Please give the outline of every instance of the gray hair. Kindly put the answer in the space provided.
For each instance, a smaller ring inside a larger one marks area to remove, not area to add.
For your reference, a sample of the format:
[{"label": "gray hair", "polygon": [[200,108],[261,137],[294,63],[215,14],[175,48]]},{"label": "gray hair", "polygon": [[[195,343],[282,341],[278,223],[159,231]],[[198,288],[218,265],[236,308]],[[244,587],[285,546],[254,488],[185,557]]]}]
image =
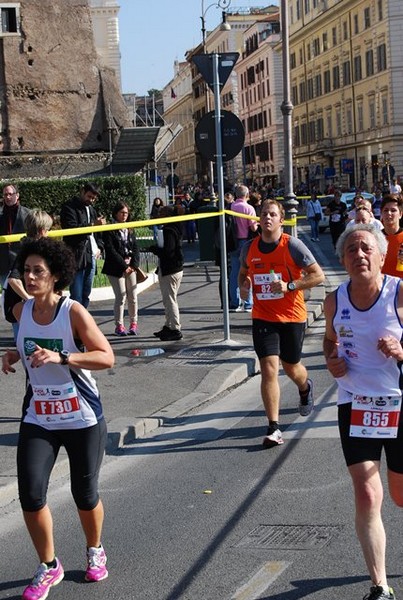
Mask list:
[{"label": "gray hair", "polygon": [[347,239],[354,233],[358,231],[367,231],[371,233],[374,237],[381,255],[386,255],[388,243],[386,238],[382,231],[375,227],[371,224],[356,224],[356,225],[349,227],[342,233],[337,242],[336,247],[336,253],[339,259],[342,260],[344,256],[345,247]]},{"label": "gray hair", "polygon": [[247,186],[243,185],[237,185],[234,190],[236,198],[239,198],[248,196],[249,192],[249,188]]}]

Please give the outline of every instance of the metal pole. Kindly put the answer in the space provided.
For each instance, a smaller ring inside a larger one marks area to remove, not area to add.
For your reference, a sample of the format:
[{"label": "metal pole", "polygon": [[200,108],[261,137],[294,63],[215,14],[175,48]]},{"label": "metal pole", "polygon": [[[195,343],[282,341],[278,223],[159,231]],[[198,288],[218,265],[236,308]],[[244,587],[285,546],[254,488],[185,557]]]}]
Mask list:
[{"label": "metal pole", "polygon": [[172,202],[175,203],[175,191],[174,176],[174,172],[173,161],[171,161],[171,188],[172,198]]},{"label": "metal pole", "polygon": [[[281,110],[283,115],[284,143],[284,203],[288,218],[293,218],[297,216],[298,210],[298,202],[293,191],[293,175],[292,152],[292,118],[293,106],[291,101],[290,82],[289,34],[288,9],[288,4],[287,0],[281,0],[281,19],[282,41],[283,79],[283,102],[281,106]],[[298,234],[296,225],[291,228],[290,234],[295,236]]]},{"label": "metal pole", "polygon": [[[215,115],[216,155],[217,178],[218,190],[218,199],[220,212],[224,211],[224,189],[223,166],[222,145],[221,122],[220,88],[219,79],[219,55],[215,53],[212,55],[213,65],[213,81],[214,93]],[[220,246],[221,258],[221,281],[222,291],[223,313],[224,341],[230,341],[229,310],[227,274],[228,270],[227,265],[227,255],[225,231],[225,214],[219,215]]]}]

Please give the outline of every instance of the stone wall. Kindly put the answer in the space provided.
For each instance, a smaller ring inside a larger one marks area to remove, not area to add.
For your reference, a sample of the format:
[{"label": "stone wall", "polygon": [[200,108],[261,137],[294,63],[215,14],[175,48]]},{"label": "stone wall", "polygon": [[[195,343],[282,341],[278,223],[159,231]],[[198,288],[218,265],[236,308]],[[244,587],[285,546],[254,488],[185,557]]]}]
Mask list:
[{"label": "stone wall", "polygon": [[87,0],[20,0],[21,34],[0,37],[0,114],[1,122],[0,153],[70,151],[95,151],[108,149],[108,128],[111,124],[117,129],[130,125],[130,119],[121,95],[114,72],[99,65],[93,38],[91,16]]},{"label": "stone wall", "polygon": [[32,155],[0,156],[0,180],[12,180],[36,178],[44,178],[81,177],[91,175],[98,175],[102,172],[109,173],[109,154],[100,152],[88,154]]}]

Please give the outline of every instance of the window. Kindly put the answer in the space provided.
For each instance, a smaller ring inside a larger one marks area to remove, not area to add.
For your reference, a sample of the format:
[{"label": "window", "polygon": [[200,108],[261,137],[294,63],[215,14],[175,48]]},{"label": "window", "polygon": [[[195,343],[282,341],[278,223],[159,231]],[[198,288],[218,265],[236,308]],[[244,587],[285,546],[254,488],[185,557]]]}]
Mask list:
[{"label": "window", "polygon": [[316,97],[318,97],[322,95],[322,81],[321,74],[319,74],[315,76],[315,89]]},{"label": "window", "polygon": [[295,52],[294,52],[290,54],[290,68],[292,69],[296,68],[296,57]]},{"label": "window", "polygon": [[353,133],[353,128],[352,109],[351,104],[349,104],[346,109],[346,125],[348,135]]},{"label": "window", "polygon": [[360,81],[362,78],[362,70],[361,55],[354,57],[354,81]]},{"label": "window", "polygon": [[19,33],[19,4],[13,5],[6,5],[0,6],[0,12],[1,32],[2,34],[13,33]]},{"label": "window", "polygon": [[343,72],[343,85],[350,85],[351,83],[351,76],[350,61],[345,61],[342,66]]},{"label": "window", "polygon": [[327,134],[329,138],[332,138],[333,132],[332,116],[330,112],[329,112],[326,117],[327,127]]},{"label": "window", "polygon": [[376,116],[375,105],[375,101],[372,97],[369,101],[369,112],[370,124],[370,128],[372,129],[376,127]]},{"label": "window", "polygon": [[296,146],[300,146],[301,141],[300,136],[300,130],[298,125],[294,127],[294,145]]},{"label": "window", "polygon": [[336,27],[333,27],[332,30],[332,45],[335,46],[337,45],[337,31]]},{"label": "window", "polygon": [[291,90],[291,94],[292,102],[294,106],[298,105],[298,89],[296,85],[294,86],[293,86]]},{"label": "window", "polygon": [[306,123],[303,123],[301,126],[301,145],[306,145],[308,140],[307,131],[307,127]]},{"label": "window", "polygon": [[368,77],[373,75],[374,73],[374,61],[373,50],[371,49],[366,52],[366,76]]},{"label": "window", "polygon": [[311,60],[311,45],[310,41],[307,45],[307,59],[308,61]]},{"label": "window", "polygon": [[333,89],[339,89],[340,87],[340,77],[339,66],[335,66],[334,68],[333,66]]},{"label": "window", "polygon": [[357,127],[358,131],[363,131],[364,127],[363,105],[361,101],[360,102],[357,107]]},{"label": "window", "polygon": [[308,14],[310,11],[310,0],[304,0],[304,8],[305,14]]},{"label": "window", "polygon": [[299,91],[300,101],[301,103],[306,101],[306,90],[305,83],[303,80],[299,85]]},{"label": "window", "polygon": [[307,81],[307,98],[308,100],[312,100],[314,97],[314,92],[313,79],[311,78],[310,77]]},{"label": "window", "polygon": [[370,8],[368,7],[364,9],[364,29],[367,29],[371,27],[370,10]]},{"label": "window", "polygon": [[359,32],[359,23],[358,16],[356,13],[353,18],[354,26],[354,34],[358,34]]},{"label": "window", "polygon": [[296,0],[296,14],[297,20],[300,20],[301,18],[301,0]]},{"label": "window", "polygon": [[338,137],[342,136],[342,125],[341,114],[340,109],[337,109],[336,114],[336,134]]},{"label": "window", "polygon": [[314,142],[315,140],[315,122],[313,118],[313,116],[311,116],[309,123],[309,142]]},{"label": "window", "polygon": [[388,100],[387,96],[382,96],[381,102],[382,108],[382,123],[383,125],[387,125],[389,121],[388,116]]},{"label": "window", "polygon": [[344,21],[343,24],[343,37],[344,41],[348,40],[348,26],[347,21]]},{"label": "window", "polygon": [[381,44],[381,45],[377,47],[377,68],[378,72],[384,71],[387,69],[386,50],[386,46],[385,44]]},{"label": "window", "polygon": [[315,57],[319,55],[320,53],[320,42],[319,38],[315,38],[313,41],[313,54]]},{"label": "window", "polygon": [[320,141],[324,139],[324,129],[323,118],[321,117],[320,119],[319,117],[316,123],[316,136],[318,141]]},{"label": "window", "polygon": [[381,21],[383,20],[383,0],[378,0],[378,20]]},{"label": "window", "polygon": [[327,32],[324,32],[322,35],[322,42],[323,50],[324,52],[328,50],[328,36]]},{"label": "window", "polygon": [[325,94],[331,92],[331,79],[330,70],[328,70],[324,72],[324,90]]}]

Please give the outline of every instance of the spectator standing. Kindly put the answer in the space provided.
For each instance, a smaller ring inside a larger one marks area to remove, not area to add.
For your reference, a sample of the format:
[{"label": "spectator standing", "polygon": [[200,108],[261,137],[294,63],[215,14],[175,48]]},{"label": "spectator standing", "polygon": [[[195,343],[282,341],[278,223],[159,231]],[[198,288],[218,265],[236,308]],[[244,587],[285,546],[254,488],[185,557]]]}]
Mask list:
[{"label": "spectator standing", "polygon": [[[24,222],[30,211],[30,210],[20,204],[20,198],[17,186],[13,184],[7,184],[3,186],[3,209],[0,215],[0,236],[19,233],[23,233],[25,230]],[[8,276],[10,271],[14,264],[20,246],[20,242],[0,243],[0,283],[2,287],[5,281]]]},{"label": "spectator standing", "polygon": [[[115,336],[137,335],[138,328],[137,278],[136,269],[139,265],[139,249],[134,229],[122,228],[118,230],[106,231],[103,235],[105,259],[102,271],[107,275],[111,284],[115,298],[114,306]],[[118,201],[113,208],[112,215],[114,222],[123,224],[129,220],[129,207],[124,201]],[[124,313],[126,300],[127,299],[130,324],[128,331],[124,325]]]},{"label": "spectator standing", "polygon": [[400,194],[402,193],[402,189],[396,177],[395,176],[392,180],[392,181],[389,186],[389,192],[392,194]]},{"label": "spectator standing", "polygon": [[[254,232],[258,229],[257,221],[253,219],[235,217],[235,221],[237,234],[237,248],[230,253],[230,267],[231,269],[229,279],[230,305],[230,310],[237,311],[242,310],[242,303],[238,283],[238,278],[240,267],[240,255],[242,248],[247,242],[249,238],[249,232]],[[231,206],[231,210],[240,214],[248,215],[251,217],[256,217],[255,209],[248,203],[249,195],[249,190],[247,186],[243,185],[238,185],[235,189],[235,200]],[[252,312],[252,291],[244,300],[244,310],[248,312]]]},{"label": "spectator standing", "polygon": [[372,211],[375,218],[379,220],[381,219],[381,211],[382,195],[382,191],[380,188],[376,188],[374,192],[374,199],[372,203]]},{"label": "spectator standing", "polygon": [[385,560],[387,542],[381,512],[384,492],[380,472],[381,454],[385,451],[387,467],[387,478],[390,496],[397,506],[403,507],[403,455],[402,451],[403,431],[401,379],[403,303],[403,287],[399,279],[380,273],[386,252],[387,243],[382,233],[367,225],[358,225],[344,232],[338,241],[336,251],[350,279],[327,296],[325,302],[326,329],[323,345],[327,368],[336,380],[338,387],[338,420],[342,449],[354,489],[356,531],[371,579],[371,588],[363,600],[395,600],[395,594],[388,584]]},{"label": "spectator standing", "polygon": [[[25,220],[25,226],[26,238],[21,239],[22,245],[26,242],[41,238],[42,237],[46,237],[53,224],[52,218],[45,212],[38,209],[34,209],[29,212]],[[23,280],[17,267],[18,256],[9,275],[7,285],[15,292],[14,297],[14,304],[21,301],[24,302],[30,298],[24,286]],[[15,342],[17,339],[19,325],[14,317],[12,324]]]},{"label": "spectator standing", "polygon": [[247,298],[252,289],[253,293],[252,327],[254,347],[260,363],[262,399],[269,423],[267,433],[263,440],[263,447],[268,448],[283,444],[283,440],[279,425],[280,390],[278,378],[280,360],[286,375],[297,385],[299,392],[299,409],[301,416],[308,416],[313,408],[313,384],[301,359],[301,355],[307,316],[303,290],[310,289],[324,281],[324,274],[309,249],[298,239],[282,232],[285,212],[283,207],[277,200],[268,200],[263,201],[260,221],[261,235],[250,241],[242,248],[239,281],[242,298]]},{"label": "spectator standing", "polygon": [[388,242],[387,250],[384,262],[382,268],[382,273],[402,278],[403,276],[403,230],[400,225],[400,220],[403,214],[403,201],[400,195],[392,194],[386,194],[382,200],[381,209],[381,218],[384,228],[383,232]]},{"label": "spectator standing", "polygon": [[316,195],[312,192],[310,200],[306,203],[306,214],[311,230],[311,240],[319,242],[319,221],[323,219],[322,208],[319,200]]},{"label": "spectator standing", "polygon": [[[155,197],[153,202],[150,214],[150,219],[153,219],[158,218],[159,212],[159,210],[164,204],[163,200],[159,197]],[[153,225],[153,237],[155,242],[157,239],[157,233],[161,226],[157,225]]]},{"label": "spectator standing", "polygon": [[338,239],[345,228],[345,224],[347,213],[347,206],[345,202],[341,201],[341,194],[339,190],[334,190],[334,199],[328,203],[325,213],[329,216],[329,227],[332,239],[333,246],[335,248]]},{"label": "spectator standing", "polygon": [[19,432],[17,455],[17,471],[19,494],[24,520],[40,562],[34,577],[23,593],[22,600],[39,600],[47,598],[50,588],[58,583],[64,578],[64,569],[55,552],[52,515],[46,500],[49,479],[61,447],[65,446],[69,459],[72,492],[86,541],[87,561],[85,576],[86,581],[97,582],[107,578],[106,556],[101,540],[104,512],[98,489],[98,479],[105,448],[107,433],[99,392],[89,369],[99,370],[113,367],[114,359],[112,349],[90,314],[79,303],[59,294],[73,277],[75,269],[73,254],[63,243],[46,238],[24,243],[18,258],[18,264],[27,292],[33,298],[15,306],[14,313],[20,324],[16,350],[7,350],[2,359],[2,373],[15,373],[14,365],[21,359],[28,380]]},{"label": "spectator standing", "polygon": [[[196,238],[196,224],[194,220],[190,220],[185,222],[186,236],[188,243],[194,243]],[[187,214],[192,214],[192,198],[189,192],[185,192],[183,200],[183,204],[185,208]]]},{"label": "spectator standing", "polygon": [[[157,273],[165,312],[165,323],[161,330],[153,333],[163,341],[174,341],[182,339],[179,307],[177,297],[183,275],[183,271],[184,257],[182,247],[182,222],[168,222],[163,225],[163,238],[161,246],[157,244],[149,247],[149,251],[158,256],[159,261]],[[184,215],[184,208],[180,206],[165,206],[160,209],[159,217],[163,218],[181,215]]]},{"label": "spectator standing", "polygon": [[[75,257],[77,270],[74,278],[70,286],[70,297],[87,308],[89,304],[89,299],[96,270],[96,260],[100,257],[103,247],[102,236],[89,233],[69,236],[64,236],[64,241],[72,250]],[[98,217],[94,205],[99,195],[99,189],[95,184],[87,183],[82,187],[79,196],[65,203],[62,207],[60,216],[62,229],[79,228],[95,225],[102,225],[107,222],[103,216]]]}]

